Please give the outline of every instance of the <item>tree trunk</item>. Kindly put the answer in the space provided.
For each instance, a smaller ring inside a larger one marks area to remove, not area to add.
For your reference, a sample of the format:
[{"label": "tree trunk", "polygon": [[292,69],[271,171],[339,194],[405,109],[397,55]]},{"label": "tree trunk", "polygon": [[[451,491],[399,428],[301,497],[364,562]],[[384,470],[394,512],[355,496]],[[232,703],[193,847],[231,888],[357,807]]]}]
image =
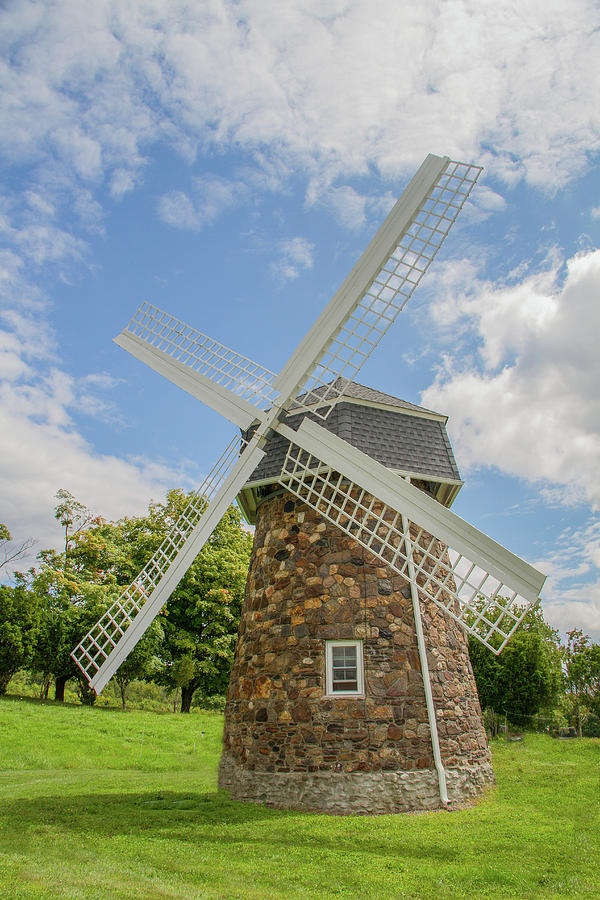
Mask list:
[{"label": "tree trunk", "polygon": [[42,680],[40,686],[40,699],[47,700],[48,696],[51,678],[50,673],[43,673]]},{"label": "tree trunk", "polygon": [[55,687],[54,700],[60,702],[64,702],[64,697],[65,687],[68,677],[63,675],[55,677]]},{"label": "tree trunk", "polygon": [[182,685],[181,690],[181,713],[189,713],[190,711],[192,699],[195,690],[195,686],[193,682],[186,685]]}]

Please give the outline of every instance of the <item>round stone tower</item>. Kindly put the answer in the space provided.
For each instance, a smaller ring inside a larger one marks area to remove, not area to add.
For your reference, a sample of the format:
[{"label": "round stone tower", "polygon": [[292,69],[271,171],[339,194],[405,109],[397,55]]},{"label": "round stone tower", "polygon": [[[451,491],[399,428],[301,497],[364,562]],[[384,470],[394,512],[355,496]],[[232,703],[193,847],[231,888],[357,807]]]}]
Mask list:
[{"label": "round stone tower", "polygon": [[[253,550],[226,708],[223,752],[218,781],[235,799],[259,801],[272,806],[339,813],[392,813],[439,808],[441,803],[418,647],[410,584],[319,514],[275,484],[268,465],[281,469],[276,446],[261,464],[239,499],[256,526]],[[472,802],[494,778],[464,631],[449,615],[431,603],[421,602],[421,614],[441,754],[451,806]],[[357,446],[370,442],[369,455],[412,478],[418,485],[448,504],[461,484],[446,434],[445,418],[354,384],[349,386],[356,395],[340,403],[326,426]],[[410,444],[429,437],[424,453]],[[441,477],[442,454],[449,468]],[[419,454],[429,457],[427,467],[419,462]]]}]

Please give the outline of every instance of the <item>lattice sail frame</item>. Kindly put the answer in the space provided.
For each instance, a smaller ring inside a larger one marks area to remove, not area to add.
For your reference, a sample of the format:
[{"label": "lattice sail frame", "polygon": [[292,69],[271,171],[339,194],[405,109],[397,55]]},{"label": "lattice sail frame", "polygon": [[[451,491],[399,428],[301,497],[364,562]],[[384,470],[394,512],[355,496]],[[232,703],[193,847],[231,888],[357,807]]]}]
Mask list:
[{"label": "lattice sail frame", "polygon": [[412,580],[412,566],[421,599],[433,602],[495,653],[499,654],[537,597],[525,596],[485,568],[483,564],[456,550],[423,527],[408,520],[403,511],[393,507],[344,475],[298,444],[291,441],[279,479],[282,486],[339,528],[408,582]]},{"label": "lattice sail frame", "polygon": [[272,387],[276,374],[248,358],[146,301],[138,309],[126,327],[125,333],[136,337],[195,372],[247,401],[260,410],[271,407],[279,392]]},{"label": "lattice sail frame", "polygon": [[348,383],[355,378],[362,365],[394,322],[408,301],[437,254],[482,171],[482,167],[450,160],[414,215],[411,222],[359,301],[325,351],[312,372],[302,386],[300,397],[293,403],[290,412],[310,411],[323,421],[342,395]]},{"label": "lattice sail frame", "polygon": [[[71,655],[92,686],[95,686],[98,674],[126,634],[133,635],[130,629],[141,623],[140,618],[145,615],[144,628],[137,639],[141,636],[168,597],[156,592],[184,556],[187,564],[169,583],[169,594],[175,587],[195,557],[187,562],[194,535],[228,479],[239,464],[249,443],[236,435],[230,442],[185,508],[173,529],[138,575],[106,612],[77,646]],[[194,546],[195,554],[201,549],[203,541],[198,546]]]}]

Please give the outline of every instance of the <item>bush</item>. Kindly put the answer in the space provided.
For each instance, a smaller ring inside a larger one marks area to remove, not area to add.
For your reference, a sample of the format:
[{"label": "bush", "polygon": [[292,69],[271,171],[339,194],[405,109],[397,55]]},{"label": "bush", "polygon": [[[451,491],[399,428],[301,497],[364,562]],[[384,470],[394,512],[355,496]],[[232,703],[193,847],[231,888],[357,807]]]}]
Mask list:
[{"label": "bush", "polygon": [[583,737],[596,738],[600,738],[600,718],[591,713],[585,717],[582,723],[582,731]]},{"label": "bush", "polygon": [[226,701],[226,697],[222,695],[203,696],[199,691],[195,696],[193,705],[199,709],[204,710],[218,712],[224,712]]}]

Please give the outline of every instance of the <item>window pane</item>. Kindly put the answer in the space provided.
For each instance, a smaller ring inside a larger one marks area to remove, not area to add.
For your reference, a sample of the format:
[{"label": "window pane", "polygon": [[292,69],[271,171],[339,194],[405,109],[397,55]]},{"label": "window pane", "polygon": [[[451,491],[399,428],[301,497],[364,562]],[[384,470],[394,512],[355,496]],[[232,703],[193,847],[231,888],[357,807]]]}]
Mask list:
[{"label": "window pane", "polygon": [[356,680],[352,681],[336,681],[335,678],[332,687],[334,692],[343,692],[358,691],[358,684]]},{"label": "window pane", "polygon": [[332,671],[332,692],[354,692],[358,690],[357,653],[357,645],[335,645],[331,647]]},{"label": "window pane", "polygon": [[332,660],[334,666],[347,664],[356,666],[357,653],[357,649],[356,645],[337,645],[332,647]]}]

